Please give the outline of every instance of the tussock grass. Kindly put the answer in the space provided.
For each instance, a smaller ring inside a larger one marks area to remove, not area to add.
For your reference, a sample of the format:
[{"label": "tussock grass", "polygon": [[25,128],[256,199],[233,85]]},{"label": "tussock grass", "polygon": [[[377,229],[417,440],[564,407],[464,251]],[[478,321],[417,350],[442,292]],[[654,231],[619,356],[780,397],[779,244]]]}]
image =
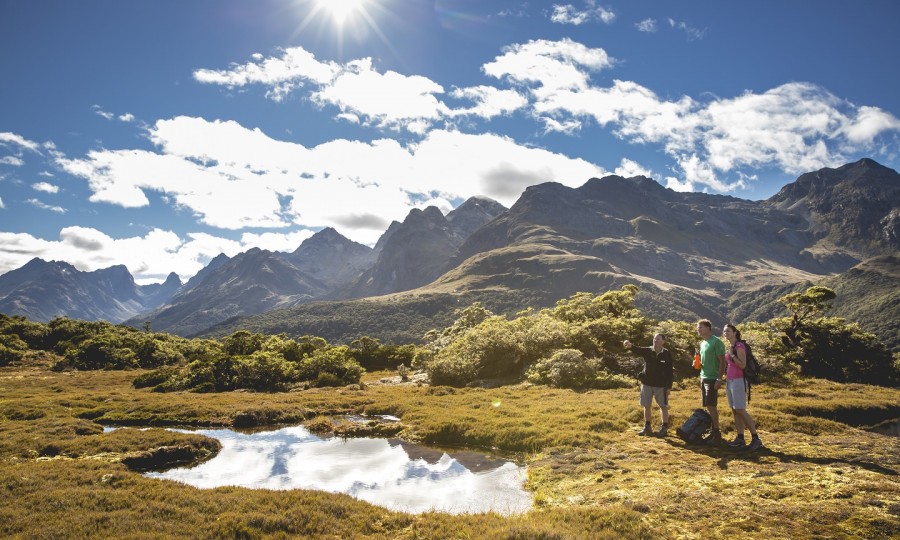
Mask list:
[{"label": "tussock grass", "polygon": [[[636,388],[579,392],[523,384],[496,388],[458,388],[379,384],[349,388],[319,388],[287,393],[158,393],[130,387],[137,372],[54,372],[35,363],[0,368],[0,536],[31,538],[311,537],[322,538],[687,538],[739,536],[754,538],[890,538],[900,536],[900,439],[862,431],[847,423],[870,425],[897,412],[900,390],[806,379],[787,385],[754,387],[750,409],[758,421],[766,449],[751,455],[684,445],[680,440],[637,437],[642,419]],[[270,423],[326,423],[329,416],[346,414],[389,414],[401,417],[404,439],[435,444],[477,446],[515,453],[529,468],[527,487],[534,494],[536,509],[518,516],[422,514],[412,515],[389,511],[342,495],[300,490],[274,491],[225,488],[206,490],[144,477],[124,465],[129,456],[166,457],[163,448],[183,448],[199,460],[215,450],[209,439],[160,430],[122,429],[103,434],[100,424],[205,426]],[[671,393],[672,427],[679,425],[699,404],[698,390],[687,384]],[[723,406],[722,425],[727,437],[733,430],[733,423]],[[369,373],[363,383],[371,383],[391,374]]]}]

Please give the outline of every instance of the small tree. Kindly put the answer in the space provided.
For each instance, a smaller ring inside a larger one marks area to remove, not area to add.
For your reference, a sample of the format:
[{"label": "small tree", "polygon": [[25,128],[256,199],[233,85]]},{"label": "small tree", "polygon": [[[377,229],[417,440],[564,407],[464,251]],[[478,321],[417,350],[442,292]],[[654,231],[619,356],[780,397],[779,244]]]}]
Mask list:
[{"label": "small tree", "polygon": [[871,334],[864,331],[855,323],[849,323],[842,318],[825,317],[824,313],[832,307],[827,303],[837,297],[833,290],[815,285],[802,293],[791,293],[779,299],[791,312],[791,317],[776,319],[770,322],[783,332],[782,343],[785,359],[799,366],[802,374],[843,382],[859,382],[892,386],[900,380],[890,352]]}]

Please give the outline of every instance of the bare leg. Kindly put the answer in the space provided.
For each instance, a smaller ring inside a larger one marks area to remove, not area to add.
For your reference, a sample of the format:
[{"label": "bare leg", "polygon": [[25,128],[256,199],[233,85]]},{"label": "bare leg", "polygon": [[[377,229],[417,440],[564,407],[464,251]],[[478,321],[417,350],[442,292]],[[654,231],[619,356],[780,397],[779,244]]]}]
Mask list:
[{"label": "bare leg", "polygon": [[739,415],[743,424],[747,427],[752,435],[756,435],[756,422],[748,412],[744,409],[736,409],[735,414],[736,422]]},{"label": "bare leg", "polygon": [[743,436],[745,427],[745,423],[741,412],[745,410],[742,409],[732,409],[735,423],[735,428],[738,436]]}]

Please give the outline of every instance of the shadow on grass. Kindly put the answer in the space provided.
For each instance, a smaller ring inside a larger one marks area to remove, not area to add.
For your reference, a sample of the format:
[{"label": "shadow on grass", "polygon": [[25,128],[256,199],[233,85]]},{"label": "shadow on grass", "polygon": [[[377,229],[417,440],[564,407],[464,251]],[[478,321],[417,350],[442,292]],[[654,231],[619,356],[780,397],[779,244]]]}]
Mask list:
[{"label": "shadow on grass", "polygon": [[666,442],[672,446],[702,454],[711,457],[718,457],[718,468],[725,470],[730,462],[737,461],[757,462],[764,457],[772,457],[783,463],[805,463],[821,465],[843,464],[857,466],[869,471],[890,476],[898,476],[898,471],[873,463],[860,460],[825,457],[815,457],[778,451],[764,446],[755,451],[739,450],[730,449],[722,445],[709,446],[701,444],[686,444],[679,440],[666,439]]}]

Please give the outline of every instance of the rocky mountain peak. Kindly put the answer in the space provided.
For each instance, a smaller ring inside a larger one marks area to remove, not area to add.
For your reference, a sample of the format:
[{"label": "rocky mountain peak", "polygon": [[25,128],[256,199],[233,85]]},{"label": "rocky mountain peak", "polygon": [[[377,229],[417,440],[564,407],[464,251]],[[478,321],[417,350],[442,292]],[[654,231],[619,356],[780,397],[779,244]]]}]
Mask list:
[{"label": "rocky mountain peak", "polygon": [[447,221],[451,224],[458,236],[467,238],[479,228],[488,222],[507,211],[506,207],[494,200],[486,197],[471,197],[446,215]]},{"label": "rocky mountain peak", "polygon": [[835,169],[825,168],[801,175],[796,181],[785,186],[766,202],[778,208],[803,214],[809,221],[808,229],[816,236],[822,249],[833,249],[837,246],[859,259],[896,252],[900,247],[897,235],[897,224],[895,216],[900,212],[900,174],[868,158]]},{"label": "rocky mountain peak", "polygon": [[182,284],[181,279],[175,272],[171,272],[167,277],[162,286],[169,287],[173,286],[180,287]]},{"label": "rocky mountain peak", "polygon": [[366,246],[354,242],[342,235],[332,227],[326,227],[316,233],[302,242],[300,246],[292,254],[298,257],[314,256],[324,250],[336,250],[353,249],[365,251],[370,249]]}]

